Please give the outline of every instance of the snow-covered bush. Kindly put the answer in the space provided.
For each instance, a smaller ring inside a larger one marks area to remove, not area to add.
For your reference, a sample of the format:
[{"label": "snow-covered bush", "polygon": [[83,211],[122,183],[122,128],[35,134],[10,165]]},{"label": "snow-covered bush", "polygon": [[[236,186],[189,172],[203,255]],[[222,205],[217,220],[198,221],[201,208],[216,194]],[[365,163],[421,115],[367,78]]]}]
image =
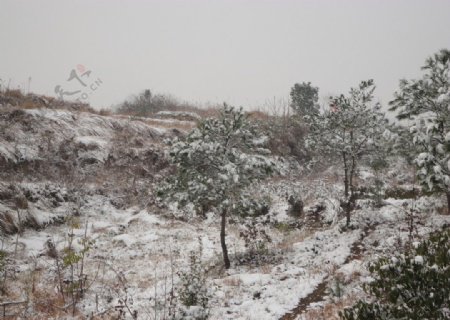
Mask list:
[{"label": "snow-covered bush", "polygon": [[400,80],[400,90],[396,94],[395,98],[391,103],[391,111],[398,111],[397,119],[408,119],[411,125],[410,132],[412,140],[417,147],[415,156],[415,162],[419,169],[416,175],[423,187],[431,191],[441,191],[446,193],[450,213],[450,50],[442,50],[428,59],[422,69],[426,72],[420,80]]},{"label": "snow-covered bush", "polygon": [[261,142],[267,140],[260,137],[242,109],[235,109],[226,105],[222,109],[218,118],[209,118],[203,121],[183,140],[172,141],[169,155],[177,170],[177,174],[170,178],[165,186],[161,187],[158,193],[161,197],[169,198],[181,205],[193,204],[197,208],[205,208],[221,215],[221,222],[220,239],[225,267],[229,269],[230,265],[225,238],[226,221],[228,214],[232,212],[233,205],[242,199],[243,191],[253,183],[271,174],[274,170],[274,164],[268,156],[270,152],[264,148]]},{"label": "snow-covered bush", "polygon": [[343,279],[343,277],[339,274],[337,274],[331,282],[328,287],[328,291],[332,299],[339,299],[343,297],[345,293],[345,285]]},{"label": "snow-covered bush", "polygon": [[242,218],[251,217],[256,217],[263,216],[269,213],[269,211],[271,204],[271,200],[269,196],[256,195],[252,194],[251,190],[244,190],[238,200],[231,206],[230,212],[232,214]]},{"label": "snow-covered bush", "polygon": [[450,319],[450,230],[446,229],[431,235],[429,239],[415,245],[412,249],[396,256],[383,258],[378,261],[369,268],[375,279],[365,287],[372,298],[372,302],[360,301],[355,305],[341,313],[341,318],[345,320],[357,320],[378,319],[382,320],[409,319],[414,320],[433,319]]}]

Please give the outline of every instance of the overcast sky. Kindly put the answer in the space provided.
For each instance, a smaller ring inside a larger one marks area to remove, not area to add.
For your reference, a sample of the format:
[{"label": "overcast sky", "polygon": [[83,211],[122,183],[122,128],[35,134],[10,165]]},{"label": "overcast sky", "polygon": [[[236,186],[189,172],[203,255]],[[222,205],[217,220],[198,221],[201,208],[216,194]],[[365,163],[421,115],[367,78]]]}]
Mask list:
[{"label": "overcast sky", "polygon": [[[183,100],[201,103],[219,103],[225,101],[232,104],[254,107],[261,106],[274,99],[287,98],[291,87],[295,82],[309,81],[320,88],[320,95],[345,92],[361,80],[373,78],[377,85],[376,94],[384,105],[390,100],[400,78],[417,77],[425,58],[441,48],[450,48],[450,0],[375,0],[245,1],[230,0],[188,1],[143,1],[86,0],[82,1],[44,0],[0,0],[0,77],[4,84],[20,88],[54,96],[55,85],[66,92],[85,92],[90,103],[97,107],[107,107],[120,102],[128,96],[147,88],[160,93],[170,93]],[[71,70],[75,70],[78,80],[73,75],[69,82]],[[89,76],[80,74],[88,70],[92,71]]]}]

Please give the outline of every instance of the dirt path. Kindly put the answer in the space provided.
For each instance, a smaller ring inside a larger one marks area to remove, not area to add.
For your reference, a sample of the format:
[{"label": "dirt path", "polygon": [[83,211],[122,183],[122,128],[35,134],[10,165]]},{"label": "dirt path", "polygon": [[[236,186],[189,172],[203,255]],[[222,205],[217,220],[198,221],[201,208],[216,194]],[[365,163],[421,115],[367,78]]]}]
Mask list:
[{"label": "dirt path", "polygon": [[[316,288],[313,292],[308,295],[300,300],[295,308],[290,311],[282,316],[279,320],[294,320],[300,315],[306,311],[310,304],[317,302],[323,301],[327,294],[327,290],[330,279],[327,276]],[[345,260],[344,265],[354,260],[358,260],[362,257],[364,250],[365,252],[363,241],[376,227],[365,227],[361,236],[359,240],[353,243],[351,247],[350,254]]]},{"label": "dirt path", "polygon": [[326,291],[328,287],[328,279],[326,279],[316,287],[316,289],[310,294],[304,298],[300,300],[298,304],[294,309],[282,316],[279,320],[292,320],[296,319],[297,316],[303,313],[307,309],[310,304],[322,300],[326,294]]}]

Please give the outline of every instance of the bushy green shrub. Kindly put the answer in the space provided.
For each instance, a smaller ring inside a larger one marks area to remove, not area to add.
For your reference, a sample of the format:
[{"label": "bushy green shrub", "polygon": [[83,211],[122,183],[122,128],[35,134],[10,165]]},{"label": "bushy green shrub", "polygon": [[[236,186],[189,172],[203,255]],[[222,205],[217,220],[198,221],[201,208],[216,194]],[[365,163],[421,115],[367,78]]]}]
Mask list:
[{"label": "bushy green shrub", "polygon": [[365,289],[372,297],[371,302],[360,301],[355,305],[339,314],[343,320],[398,319],[420,320],[429,319],[450,319],[450,230],[447,229],[433,234],[426,240],[404,253],[388,258],[382,258],[371,266],[370,270],[375,280],[368,284]]}]

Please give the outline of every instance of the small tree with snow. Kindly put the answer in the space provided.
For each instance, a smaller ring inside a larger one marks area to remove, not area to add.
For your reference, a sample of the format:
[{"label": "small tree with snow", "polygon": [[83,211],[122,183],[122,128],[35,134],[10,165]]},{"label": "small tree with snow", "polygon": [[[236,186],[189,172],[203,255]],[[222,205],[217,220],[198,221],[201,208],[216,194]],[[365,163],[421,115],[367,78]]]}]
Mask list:
[{"label": "small tree with snow", "polygon": [[384,133],[386,121],[383,114],[380,110],[379,104],[372,104],[373,94],[375,87],[372,80],[361,82],[358,88],[351,88],[349,96],[340,95],[336,97],[332,97],[330,109],[323,114],[313,117],[310,133],[307,144],[314,149],[321,155],[326,155],[337,156],[341,158],[343,166],[344,182],[344,192],[345,198],[344,207],[348,226],[350,222],[350,212],[355,200],[355,191],[354,178],[356,174],[357,165],[362,155],[369,154],[372,149],[375,145],[374,142]]},{"label": "small tree with snow", "polygon": [[415,157],[415,162],[419,169],[416,176],[423,187],[431,191],[438,191],[446,193],[448,209],[450,214],[450,50],[442,50],[428,59],[422,69],[426,72],[420,80],[400,80],[400,90],[395,95],[395,99],[390,103],[392,111],[398,111],[397,119],[408,119],[412,125],[410,131],[414,143],[417,147]]},{"label": "small tree with snow", "polygon": [[318,93],[319,89],[317,87],[313,87],[310,82],[306,83],[304,82],[300,84],[296,83],[291,89],[290,95],[291,97],[291,106],[298,116],[309,116],[317,114],[319,110],[318,101]]},{"label": "small tree with snow", "polygon": [[186,319],[199,320],[206,320],[209,316],[209,304],[208,306],[209,296],[206,275],[206,271],[201,264],[202,252],[202,246],[200,240],[200,250],[197,252],[192,250],[189,255],[189,268],[178,273],[180,280],[179,286],[177,291],[180,304],[178,306],[176,311],[171,319],[172,320],[182,320]]},{"label": "small tree with snow", "polygon": [[176,166],[177,172],[160,194],[176,201],[180,205],[191,203],[198,207],[209,207],[221,216],[220,239],[225,267],[229,269],[230,265],[226,242],[226,219],[233,206],[244,193],[242,191],[252,183],[270,175],[273,171],[273,163],[267,156],[270,152],[261,146],[265,140],[258,136],[242,109],[235,109],[226,105],[222,109],[218,118],[209,118],[202,122],[182,141],[177,140],[173,142],[169,153],[172,161]]}]

